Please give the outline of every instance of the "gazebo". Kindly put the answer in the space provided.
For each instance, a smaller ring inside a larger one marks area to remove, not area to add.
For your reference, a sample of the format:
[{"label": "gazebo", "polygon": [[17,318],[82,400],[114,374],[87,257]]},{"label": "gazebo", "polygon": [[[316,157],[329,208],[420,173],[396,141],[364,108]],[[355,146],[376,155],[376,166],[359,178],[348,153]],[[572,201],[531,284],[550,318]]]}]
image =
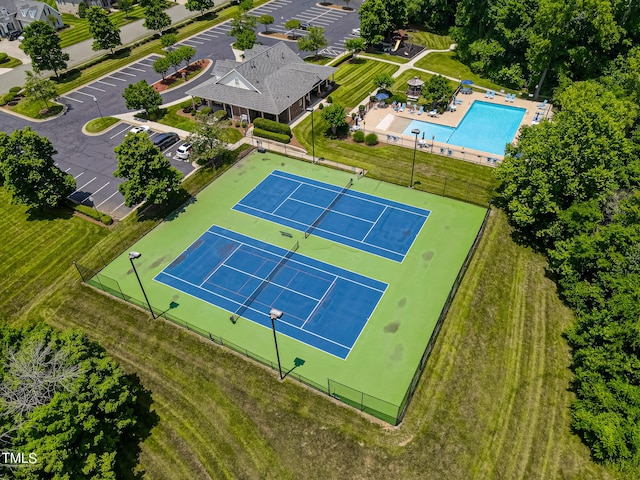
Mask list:
[{"label": "gazebo", "polygon": [[408,80],[408,88],[406,92],[408,100],[416,101],[421,96],[422,86],[426,83],[417,76],[414,76],[412,79]]}]

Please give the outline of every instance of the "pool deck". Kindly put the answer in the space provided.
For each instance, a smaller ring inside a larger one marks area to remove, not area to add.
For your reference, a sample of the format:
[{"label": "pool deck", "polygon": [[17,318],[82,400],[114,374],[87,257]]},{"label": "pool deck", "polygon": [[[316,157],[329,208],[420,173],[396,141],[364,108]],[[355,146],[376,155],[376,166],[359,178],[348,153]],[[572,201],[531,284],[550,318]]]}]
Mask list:
[{"label": "pool deck", "polygon": [[[435,117],[428,116],[428,112],[423,112],[420,116],[415,113],[409,113],[408,107],[402,112],[396,112],[389,104],[382,108],[373,107],[369,109],[364,119],[364,132],[376,132],[379,141],[413,148],[415,140],[411,135],[403,135],[402,133],[412,120],[420,120],[455,128],[461,121],[475,100],[522,108],[526,110],[514,139],[516,143],[522,125],[531,125],[536,115],[540,103],[516,97],[513,102],[507,102],[504,94],[496,93],[494,99],[486,98],[484,92],[475,92],[471,94],[458,94],[457,99],[463,102],[457,105],[455,111],[447,111]],[[489,166],[494,166],[502,160],[503,156],[455,146],[440,142],[433,142],[429,139],[419,139],[418,147],[429,149],[431,152]],[[552,115],[551,104],[547,104],[544,113],[540,110],[541,119],[549,119]]]}]

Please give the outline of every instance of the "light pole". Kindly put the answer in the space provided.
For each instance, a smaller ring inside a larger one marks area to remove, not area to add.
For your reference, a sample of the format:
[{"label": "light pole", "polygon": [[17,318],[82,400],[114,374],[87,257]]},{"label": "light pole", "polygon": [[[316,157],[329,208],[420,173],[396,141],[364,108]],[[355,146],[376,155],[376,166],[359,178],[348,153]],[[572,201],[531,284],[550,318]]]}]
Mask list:
[{"label": "light pole", "polygon": [[436,135],[432,135],[431,153],[433,153],[434,144],[435,136]]},{"label": "light pole", "polygon": [[102,221],[101,215],[96,206],[94,202],[94,198],[91,196],[89,196],[88,199],[91,203],[98,217],[98,219],[101,223]]},{"label": "light pole", "polygon": [[283,316],[283,312],[276,309],[272,308],[270,312],[270,317],[272,325],[272,329],[273,333],[277,359],[280,379],[281,381],[283,378],[281,364],[279,354],[277,339],[275,327],[275,319],[279,319]]},{"label": "light pole", "polygon": [[156,319],[148,298],[144,289],[142,283],[138,274],[135,266],[134,259],[140,258],[143,255],[139,252],[135,251],[131,251],[129,254],[129,259],[131,263],[132,267],[141,289],[148,306],[153,319]]},{"label": "light pole", "polygon": [[99,113],[100,117],[103,118],[103,116],[100,109],[97,98],[94,95],[93,97],[92,96],[93,100],[94,101]]},{"label": "light pole", "polygon": [[417,140],[419,133],[420,135],[420,130],[416,128],[416,129],[411,130],[411,133],[415,135],[413,158],[411,174],[411,178],[409,188],[413,188],[413,184],[414,172],[416,155],[417,145]]},{"label": "light pole", "polygon": [[314,110],[312,107],[308,107],[307,106],[306,111],[311,113],[312,131],[312,163],[315,164],[315,144],[314,123]]}]

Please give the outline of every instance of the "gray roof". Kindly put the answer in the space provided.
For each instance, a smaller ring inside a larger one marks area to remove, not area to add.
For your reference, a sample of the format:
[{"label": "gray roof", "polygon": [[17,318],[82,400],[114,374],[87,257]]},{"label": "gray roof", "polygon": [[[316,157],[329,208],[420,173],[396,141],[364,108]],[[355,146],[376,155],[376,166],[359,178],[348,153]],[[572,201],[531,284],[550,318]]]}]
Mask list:
[{"label": "gray roof", "polygon": [[219,102],[243,107],[276,115],[282,112],[293,103],[311,91],[315,85],[331,76],[337,68],[311,64],[305,62],[282,41],[272,46],[257,45],[245,52],[245,60],[241,62],[222,60],[216,62],[213,69],[214,78],[188,91],[187,94]]}]

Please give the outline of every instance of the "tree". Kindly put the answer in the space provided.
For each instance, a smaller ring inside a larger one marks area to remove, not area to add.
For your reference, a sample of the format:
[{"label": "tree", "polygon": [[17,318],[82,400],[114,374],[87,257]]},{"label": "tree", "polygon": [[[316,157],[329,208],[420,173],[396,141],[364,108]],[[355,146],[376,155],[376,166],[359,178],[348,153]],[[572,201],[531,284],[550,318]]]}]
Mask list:
[{"label": "tree", "polygon": [[182,173],[172,166],[170,162],[146,135],[128,133],[122,144],[115,148],[116,158],[118,162],[118,168],[114,173],[115,177],[127,179],[117,189],[124,195],[125,205],[130,207],[144,201],[153,204],[163,204],[179,191]]},{"label": "tree", "polygon": [[394,81],[392,76],[388,73],[383,73],[376,74],[372,81],[375,88],[378,88],[384,90],[389,90]]},{"label": "tree", "polygon": [[366,0],[361,7],[359,11],[360,23],[360,35],[365,41],[366,45],[375,45],[384,41],[389,32],[392,30],[391,20],[387,11],[383,0]]},{"label": "tree", "polygon": [[388,14],[390,23],[391,25],[391,29],[395,29],[404,28],[407,24],[408,20],[407,13],[407,4],[406,0],[385,0],[385,8]]},{"label": "tree", "polygon": [[345,41],[344,45],[346,50],[351,52],[354,59],[356,58],[357,54],[361,51],[365,50],[366,47],[364,39],[359,37],[357,38],[350,38]]},{"label": "tree", "polygon": [[175,50],[176,54],[180,57],[181,61],[185,61],[185,66],[189,65],[192,59],[196,53],[196,49],[193,47],[185,45],[179,47]]},{"label": "tree", "polygon": [[56,85],[51,80],[43,78],[40,74],[35,73],[31,71],[26,71],[26,81],[24,86],[24,90],[26,98],[32,101],[36,101],[42,103],[45,108],[49,109],[49,100],[57,97]]},{"label": "tree", "polygon": [[131,84],[124,89],[123,96],[126,103],[126,107],[131,110],[137,110],[144,109],[147,115],[157,111],[162,103],[162,96],[152,88],[144,79],[134,84]]},{"label": "tree", "polygon": [[76,183],[73,176],[61,171],[55,164],[52,156],[57,153],[52,144],[47,138],[40,136],[29,127],[20,130],[16,130],[9,135],[0,131],[0,166],[6,190],[11,194],[13,203],[18,203],[35,208],[54,207],[59,205],[63,199],[74,191]]},{"label": "tree", "polygon": [[113,54],[115,47],[121,45],[120,30],[113,22],[104,9],[95,6],[88,9],[87,13],[87,17],[89,25],[89,30],[94,40],[92,46],[93,51],[105,50],[108,49]]},{"label": "tree", "polygon": [[48,70],[53,70],[57,78],[59,71],[67,68],[67,62],[69,59],[69,54],[63,52],[60,46],[60,40],[54,28],[49,23],[41,21],[35,21],[26,26],[23,33],[24,38],[22,45],[25,53],[31,58],[32,62],[33,70],[37,73]]},{"label": "tree", "polygon": [[136,400],[139,390],[100,346],[88,340],[87,335],[74,331],[56,331],[41,323],[21,330],[15,330],[5,325],[1,326],[3,367],[0,396],[3,400],[0,410],[0,430],[10,433],[2,437],[3,449],[35,453],[38,462],[7,472],[4,466],[0,467],[2,473],[18,479],[47,478],[87,478],[116,479],[115,462],[116,454],[126,454],[125,439],[135,434],[134,429],[138,419]]},{"label": "tree", "polygon": [[335,136],[338,128],[342,127],[347,125],[344,106],[337,104],[333,104],[323,108],[321,116],[323,120],[329,125],[333,136]]},{"label": "tree", "polygon": [[133,8],[134,1],[132,0],[119,0],[118,3],[118,8],[125,13],[125,18],[129,18],[129,15]]},{"label": "tree", "polygon": [[293,31],[293,35],[292,35],[294,38],[297,37],[297,30],[301,27],[301,23],[299,20],[295,19],[289,19],[285,24],[285,29]]},{"label": "tree", "polygon": [[181,64],[183,60],[182,54],[177,49],[175,50],[167,53],[166,57],[165,57],[170,65],[174,68],[174,72],[177,73],[178,69]]},{"label": "tree", "polygon": [[310,27],[308,30],[308,35],[299,39],[297,42],[298,49],[301,51],[314,51],[316,58],[320,49],[325,48],[328,44],[327,40],[324,36],[324,28],[320,27]]},{"label": "tree", "polygon": [[266,14],[264,14],[257,18],[258,23],[263,24],[265,27],[265,32],[269,32],[268,26],[274,23],[274,17],[270,15]]},{"label": "tree", "polygon": [[78,17],[82,19],[86,18],[87,4],[83,1],[79,3],[78,8]]},{"label": "tree", "polygon": [[162,47],[166,49],[168,49],[174,45],[175,45],[177,41],[177,37],[176,34],[170,33],[165,33],[160,37]]},{"label": "tree", "polygon": [[148,4],[145,8],[145,19],[143,26],[148,29],[157,31],[160,34],[162,34],[162,30],[171,25],[171,19],[167,13],[163,9],[162,1],[156,0],[148,0]]},{"label": "tree", "polygon": [[453,92],[453,89],[448,80],[444,77],[440,75],[434,75],[422,86],[422,94],[427,100],[436,104],[447,101],[450,96]]},{"label": "tree", "polygon": [[239,3],[239,11],[243,13],[247,13],[249,11],[253,8],[253,0],[241,0]]},{"label": "tree", "polygon": [[167,72],[171,65],[170,59],[165,56],[166,57],[161,57],[156,60],[153,64],[153,67],[156,72],[161,74],[164,81]]},{"label": "tree", "polygon": [[243,30],[236,35],[236,41],[233,46],[239,50],[248,50],[252,48],[257,42],[257,38],[255,32],[252,30]]},{"label": "tree", "polygon": [[200,14],[203,15],[205,11],[210,9],[215,6],[214,0],[187,0],[185,7],[190,11],[200,11]]},{"label": "tree", "polygon": [[202,113],[196,114],[196,130],[187,138],[187,142],[191,143],[193,150],[194,159],[201,165],[214,162],[222,156],[227,149],[225,142],[221,139],[223,132],[223,128],[219,121],[213,116]]}]

